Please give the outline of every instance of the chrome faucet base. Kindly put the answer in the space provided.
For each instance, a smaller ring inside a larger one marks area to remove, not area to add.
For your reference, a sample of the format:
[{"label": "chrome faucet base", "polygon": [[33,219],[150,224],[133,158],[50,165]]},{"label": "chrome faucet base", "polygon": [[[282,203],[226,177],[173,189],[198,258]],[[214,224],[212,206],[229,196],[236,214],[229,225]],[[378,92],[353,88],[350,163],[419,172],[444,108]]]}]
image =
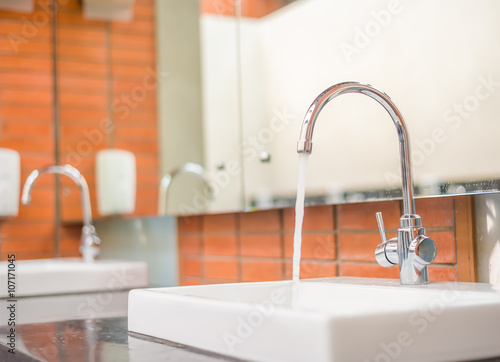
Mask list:
[{"label": "chrome faucet base", "polygon": [[414,260],[415,255],[412,252],[412,242],[419,236],[425,234],[425,228],[421,227],[407,227],[398,229],[398,257],[399,261],[404,261],[399,263],[399,268],[401,279],[401,284],[408,285],[421,285],[429,283],[427,268],[427,265],[422,265]]},{"label": "chrome faucet base", "polygon": [[437,249],[434,241],[425,235],[425,228],[421,226],[421,220],[419,215],[403,215],[400,220],[400,226],[397,237],[387,241],[381,213],[377,213],[376,215],[379,228],[383,242],[377,246],[375,253],[376,258],[380,265],[386,267],[390,267],[394,265],[399,265],[400,279],[402,285],[424,285],[429,283],[429,279],[427,265],[433,261],[436,255]]},{"label": "chrome faucet base", "polygon": [[100,251],[100,246],[101,240],[96,234],[95,227],[91,224],[89,225],[84,225],[82,229],[81,240],[81,244],[79,250],[85,263],[90,263],[94,262]]}]

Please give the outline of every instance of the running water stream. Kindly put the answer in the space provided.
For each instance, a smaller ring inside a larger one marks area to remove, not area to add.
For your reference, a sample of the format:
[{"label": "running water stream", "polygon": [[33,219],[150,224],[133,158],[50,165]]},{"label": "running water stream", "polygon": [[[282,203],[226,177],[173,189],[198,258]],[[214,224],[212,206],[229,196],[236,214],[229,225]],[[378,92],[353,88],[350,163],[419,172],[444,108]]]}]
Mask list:
[{"label": "running water stream", "polygon": [[295,229],[294,233],[293,256],[293,280],[297,282],[300,278],[300,266],[301,254],[302,234],[302,230],[304,214],[305,189],[306,171],[307,163],[309,155],[308,153],[299,153],[299,171],[297,191],[295,214]]}]

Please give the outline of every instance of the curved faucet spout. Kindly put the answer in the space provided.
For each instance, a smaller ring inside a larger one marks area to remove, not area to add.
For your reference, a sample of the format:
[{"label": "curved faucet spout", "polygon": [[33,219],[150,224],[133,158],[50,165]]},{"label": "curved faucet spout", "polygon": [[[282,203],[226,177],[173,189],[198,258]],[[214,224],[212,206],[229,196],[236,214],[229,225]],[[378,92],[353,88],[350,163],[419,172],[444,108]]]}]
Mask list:
[{"label": "curved faucet spout", "polygon": [[79,188],[81,195],[83,218],[84,225],[82,231],[82,235],[80,251],[82,252],[84,260],[88,262],[92,261],[99,252],[100,239],[96,236],[94,227],[92,221],[91,205],[89,191],[87,183],[85,179],[77,169],[69,165],[53,165],[40,170],[34,170],[27,178],[22,191],[21,201],[23,205],[28,205],[31,200],[31,192],[36,181],[42,174],[60,174],[68,176],[76,183]]},{"label": "curved faucet spout", "polygon": [[92,225],[92,218],[88,185],[85,179],[77,169],[69,165],[54,165],[38,170],[34,170],[27,178],[23,188],[21,200],[23,205],[28,205],[31,200],[31,193],[34,185],[37,179],[44,174],[60,174],[68,176],[76,183],[80,190],[81,196],[84,225]]},{"label": "curved faucet spout", "polygon": [[309,108],[306,114],[302,125],[301,132],[297,148],[297,152],[310,154],[312,151],[312,139],[315,123],[321,111],[328,102],[340,95],[347,93],[360,93],[371,97],[384,107],[392,119],[396,127],[399,139],[400,151],[403,203],[405,215],[415,215],[414,192],[410,160],[410,149],[407,131],[403,118],[400,112],[387,94],[368,84],[357,82],[343,82],[335,85],[327,89],[316,98]]},{"label": "curved faucet spout", "polygon": [[207,177],[204,167],[196,163],[188,162],[174,169],[169,173],[165,174],[162,178],[160,183],[159,196],[158,215],[163,216],[167,214],[167,200],[168,192],[170,184],[175,177],[180,174],[191,174],[197,176],[201,179],[207,183],[208,190],[211,195],[213,191],[207,181]]}]

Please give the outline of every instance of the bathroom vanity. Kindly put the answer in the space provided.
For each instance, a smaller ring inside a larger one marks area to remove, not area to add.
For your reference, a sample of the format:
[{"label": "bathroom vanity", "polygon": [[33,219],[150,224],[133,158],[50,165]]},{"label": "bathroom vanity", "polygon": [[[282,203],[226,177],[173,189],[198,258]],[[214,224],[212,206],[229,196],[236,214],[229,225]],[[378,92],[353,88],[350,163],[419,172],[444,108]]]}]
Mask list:
[{"label": "bathroom vanity", "polygon": [[[203,362],[253,360],[253,359],[237,359],[171,342],[166,340],[128,332],[128,291],[120,292],[19,298],[18,303],[19,307],[18,311],[19,323],[16,327],[16,355],[8,353],[7,338],[10,326],[4,325],[0,327],[0,360],[5,361],[84,361],[100,361],[104,362],[127,361],[161,361],[165,360]],[[196,329],[184,323],[175,325],[175,329],[181,330],[187,333],[194,333]],[[481,361],[500,361],[500,357]],[[276,338],[271,338],[266,343],[274,343]],[[304,345],[310,343],[305,340],[312,337],[304,337]],[[315,356],[311,356],[311,361],[316,361]],[[2,299],[2,303],[7,303],[7,299]],[[204,323],[210,325],[209,320]]]},{"label": "bathroom vanity", "polygon": [[[232,361],[234,360],[205,352],[191,349],[179,345],[144,337],[127,335],[127,316],[113,318],[100,318],[88,320],[70,320],[37,324],[31,324],[20,326],[17,330],[23,337],[23,346],[16,350],[16,355],[9,354],[3,340],[0,346],[0,354],[2,361],[20,361],[24,362],[45,361],[101,361],[105,362],[126,361],[132,362],[169,360],[183,362],[199,362]],[[3,336],[7,331],[5,327],[0,330]]]},{"label": "bathroom vanity", "polygon": [[[129,335],[127,328],[127,308],[128,292],[115,292],[102,294],[94,293],[90,294],[68,295],[25,298],[18,299],[18,315],[20,322],[15,329],[16,341],[15,354],[8,353],[7,338],[11,327],[3,324],[0,328],[0,360],[5,362],[10,361],[30,362],[39,361],[70,361],[87,362],[100,361],[104,362],[127,361],[156,361],[163,360],[199,362],[206,361],[229,361],[232,360],[202,351],[190,349],[183,346],[139,335]],[[6,299],[1,299],[2,304],[8,303]]]}]

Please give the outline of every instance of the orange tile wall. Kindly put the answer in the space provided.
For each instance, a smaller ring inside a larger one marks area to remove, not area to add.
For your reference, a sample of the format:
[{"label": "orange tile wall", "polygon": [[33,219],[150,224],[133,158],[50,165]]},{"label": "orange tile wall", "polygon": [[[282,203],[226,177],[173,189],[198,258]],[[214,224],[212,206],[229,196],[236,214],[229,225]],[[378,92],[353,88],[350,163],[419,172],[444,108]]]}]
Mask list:
[{"label": "orange tile wall", "polygon": [[[150,215],[156,213],[158,182],[158,149],[156,104],[154,4],[153,0],[135,0],[133,21],[127,23],[83,20],[80,0],[55,1],[59,5],[57,19],[57,80],[53,75],[53,47],[51,17],[47,9],[48,0],[36,0],[35,10],[31,15],[0,10],[0,146],[15,149],[21,153],[22,183],[32,170],[55,163],[53,93],[54,82],[58,87],[60,126],[60,163],[69,163],[78,168],[86,178],[90,189],[93,215],[98,217],[95,189],[95,151],[113,146],[134,152],[137,163],[137,178],[136,215]],[[0,223],[0,246],[2,260],[9,253],[15,252],[18,259],[52,257],[57,254],[54,241],[57,230],[59,235],[60,256],[79,256],[78,250],[81,226],[81,212],[80,193],[72,181],[61,177],[61,220],[55,220],[55,184],[53,176],[43,176],[34,187],[31,206],[20,206],[19,217]]]},{"label": "orange tile wall", "polygon": [[[265,281],[291,279],[293,249],[294,209],[276,209],[256,212],[180,217],[178,223],[180,285]],[[387,268],[379,267],[374,258],[375,247],[381,242],[375,218],[376,211],[382,211],[389,238],[396,236],[403,205],[398,201],[390,201],[329,206],[306,207],[303,231],[301,278],[340,276],[399,278],[398,267]],[[466,258],[457,254],[457,241],[464,237],[457,234],[456,222],[460,216],[473,210],[461,210],[456,197],[418,199],[415,205],[429,236],[435,240],[438,250],[437,258],[429,268],[430,280],[455,281],[459,279],[459,263],[457,258]]]},{"label": "orange tile wall", "polygon": [[[259,18],[271,13],[279,9],[292,1],[293,0],[241,0],[241,15],[244,17],[250,17]],[[234,16],[236,12],[235,0],[202,0],[200,4],[201,6],[200,12],[227,16]]]}]

